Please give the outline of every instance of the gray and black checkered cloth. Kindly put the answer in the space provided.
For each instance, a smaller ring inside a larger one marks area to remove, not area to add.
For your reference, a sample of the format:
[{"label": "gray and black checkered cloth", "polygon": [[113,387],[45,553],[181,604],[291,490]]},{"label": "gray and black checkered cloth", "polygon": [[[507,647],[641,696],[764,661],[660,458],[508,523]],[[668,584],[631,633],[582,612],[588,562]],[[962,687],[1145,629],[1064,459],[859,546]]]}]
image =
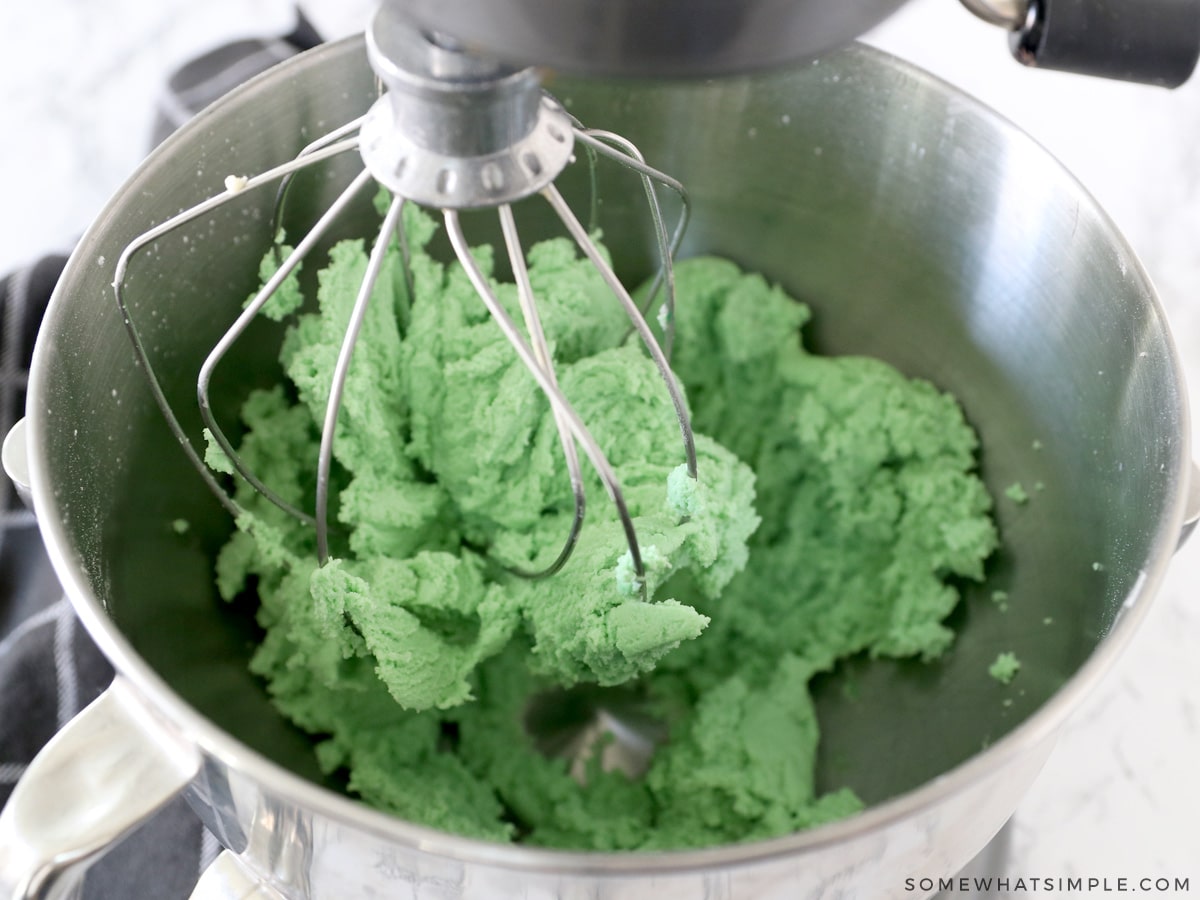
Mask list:
[{"label": "gray and black checkered cloth", "polygon": [[[78,622],[51,569],[32,514],[22,506],[7,478],[0,479],[0,807],[7,799],[39,748],[80,710],[98,696],[112,680],[112,669]],[[219,846],[180,799],[174,802],[100,861],[86,876],[83,900],[173,900],[188,897],[202,869],[216,856]],[[319,38],[301,15],[293,32],[280,39],[239,41],[216,49],[180,69],[169,80],[158,109],[154,139],[160,140],[204,107],[245,80],[319,42]],[[51,293],[65,265],[66,256],[50,256],[0,281],[0,440],[23,413],[30,359],[37,330]]]}]

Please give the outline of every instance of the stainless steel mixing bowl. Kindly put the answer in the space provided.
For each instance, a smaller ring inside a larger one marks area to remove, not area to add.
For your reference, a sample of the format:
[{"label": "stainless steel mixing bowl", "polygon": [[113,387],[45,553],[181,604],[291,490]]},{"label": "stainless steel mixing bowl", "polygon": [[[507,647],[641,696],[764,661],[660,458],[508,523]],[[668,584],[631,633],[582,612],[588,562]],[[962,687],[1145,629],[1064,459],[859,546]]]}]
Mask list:
[{"label": "stainless steel mixing bowl", "polygon": [[[824,732],[819,778],[823,786],[852,785],[871,806],[850,820],[767,842],[661,855],[563,853],[481,843],[417,827],[365,808],[320,779],[309,742],[276,713],[246,667],[254,632],[249,611],[225,606],[215,596],[211,560],[232,526],[169,437],[135,365],[109,286],[120,249],[146,227],[220,189],[224,176],[258,171],[292,156],[315,136],[364,111],[375,92],[358,40],[314,51],[263,76],[202,115],[160,148],[125,186],[82,241],[58,289],[38,342],[28,406],[33,500],[56,568],[84,623],[120,673],[116,685],[31,767],[0,822],[0,888],[37,871],[22,891],[48,897],[72,882],[69,864],[88,857],[172,793],[180,790],[230,851],[196,896],[235,896],[234,881],[259,879],[286,898],[763,898],[907,896],[905,879],[954,873],[1004,824],[1051,749],[1059,726],[1133,635],[1185,526],[1190,458],[1182,376],[1154,290],[1124,240],[1086,192],[1046,153],[998,116],[926,74],[860,46],[796,70],[710,82],[663,85],[561,82],[549,85],[583,121],[629,135],[655,164],[690,185],[695,213],[683,253],[717,252],[777,280],[816,309],[809,341],[825,352],[874,354],[956,393],[982,437],[981,471],[995,494],[1004,547],[952,617],[962,637],[934,664],[853,659],[815,686]],[[258,260],[270,238],[271,192],[256,192],[158,243],[131,266],[127,293],[161,378],[194,434],[194,377],[202,359],[253,287]],[[633,278],[645,274],[655,245],[634,184],[604,180],[600,222],[620,267]],[[247,387],[275,382],[276,331],[266,322],[213,381],[227,423]],[[297,179],[287,208],[294,225],[314,218],[350,173],[334,165]],[[1023,660],[1017,682],[1005,690],[986,671],[999,652],[1012,650]],[[586,205],[586,165],[567,174],[562,189]],[[1005,487],[1020,480],[1034,495],[1023,507],[1003,498]],[[170,527],[177,518],[192,524],[184,537]],[[363,230],[361,209],[343,233]],[[1007,612],[989,598],[1007,591]]]}]

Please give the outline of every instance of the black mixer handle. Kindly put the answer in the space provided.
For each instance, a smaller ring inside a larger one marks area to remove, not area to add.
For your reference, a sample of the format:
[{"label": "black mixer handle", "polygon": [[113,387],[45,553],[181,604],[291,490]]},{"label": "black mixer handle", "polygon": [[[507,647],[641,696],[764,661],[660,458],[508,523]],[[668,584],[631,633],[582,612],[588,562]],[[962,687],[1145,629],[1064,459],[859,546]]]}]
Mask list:
[{"label": "black mixer handle", "polygon": [[[1200,56],[1200,0],[1030,0],[1016,5],[1017,17],[1010,25],[1010,47],[1018,60],[1031,66],[1175,88],[1189,79]],[[1002,5],[1013,10],[1012,3],[998,4],[993,0],[963,0],[965,6],[982,15],[982,10]]]}]

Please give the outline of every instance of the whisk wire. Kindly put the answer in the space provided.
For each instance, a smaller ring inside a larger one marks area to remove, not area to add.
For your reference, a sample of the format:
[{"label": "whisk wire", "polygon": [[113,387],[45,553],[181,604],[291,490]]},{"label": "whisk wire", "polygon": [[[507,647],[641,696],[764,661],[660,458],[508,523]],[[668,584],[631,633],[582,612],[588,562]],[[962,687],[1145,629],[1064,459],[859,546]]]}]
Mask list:
[{"label": "whisk wire", "polygon": [[693,479],[697,479],[697,464],[694,435],[684,399],[662,349],[637,305],[616,275],[600,253],[558,190],[551,184],[541,191],[576,243],[600,273],[609,288],[619,300],[650,353],[669,392],[678,421],[684,445],[688,475]]},{"label": "whisk wire", "polygon": [[[576,138],[595,152],[602,154],[641,175],[662,262],[653,279],[640,309],[644,317],[648,314],[660,289],[665,285],[664,307],[666,311],[663,324],[664,340],[664,355],[669,361],[672,353],[675,333],[675,286],[673,260],[678,251],[690,217],[690,198],[682,182],[646,164],[644,156],[636,145],[626,137],[607,130],[581,128],[578,124],[575,129]],[[665,223],[655,184],[656,182],[674,192],[680,198],[680,215],[673,233],[668,242]]]},{"label": "whisk wire", "polygon": [[627,542],[633,569],[641,589],[643,599],[648,599],[644,565],[633,521],[616,475],[603,451],[570,403],[540,365],[534,352],[494,293],[486,277],[472,256],[456,210],[445,209],[444,218],[448,236],[457,258],[480,297],[523,363],[533,376],[553,407],[558,408],[571,434],[579,442],[601,479],[617,511]]},{"label": "whisk wire", "polygon": [[[534,355],[552,384],[558,389],[557,379],[535,299],[511,206],[503,203],[498,210],[504,240],[517,288],[520,305]],[[557,558],[542,571],[531,571],[518,568],[509,569],[515,574],[532,579],[548,577],[560,571],[569,559],[577,543],[585,516],[586,500],[581,469],[576,446],[563,412],[556,404],[551,403],[551,408],[560,437],[572,490],[575,512],[569,534]]]},{"label": "whisk wire", "polygon": [[[300,150],[295,159],[302,160],[311,157],[319,151],[353,135],[346,149],[351,149],[357,146],[357,134],[366,116],[364,115],[356,118],[314,140]],[[283,226],[283,214],[289,189],[298,170],[283,175],[277,188],[272,215],[272,235],[279,234]]]},{"label": "whisk wire", "polygon": [[217,343],[202,364],[197,381],[197,399],[203,421],[216,442],[236,471],[240,475],[274,505],[308,525],[320,528],[320,519],[306,513],[284,500],[257,477],[245,464],[216,420],[211,408],[209,389],[212,375],[216,367],[287,278],[303,260],[358,193],[372,181],[370,174],[364,170],[351,183],[325,212],[272,275]]},{"label": "whisk wire", "polygon": [[137,236],[124,248],[115,265],[112,285],[114,298],[132,347],[137,365],[141,368],[152,396],[174,438],[219,502],[235,517],[241,514],[241,508],[227,493],[204,462],[175,413],[151,362],[150,357],[129,309],[125,294],[126,277],[131,261],[140,250],[186,224],[223,206],[233,195],[265,185],[303,167],[343,153],[356,147],[357,139],[336,143],[315,151],[303,159],[294,159],[250,178],[181,212]]},{"label": "whisk wire", "polygon": [[[366,271],[360,285],[335,366],[322,428],[318,462],[315,515],[318,561],[322,567],[329,559],[328,523],[329,487],[336,427],[350,365],[372,295],[385,261],[391,235],[399,230],[406,200],[397,197],[391,203],[369,257]],[[370,179],[370,172],[362,173]]]}]

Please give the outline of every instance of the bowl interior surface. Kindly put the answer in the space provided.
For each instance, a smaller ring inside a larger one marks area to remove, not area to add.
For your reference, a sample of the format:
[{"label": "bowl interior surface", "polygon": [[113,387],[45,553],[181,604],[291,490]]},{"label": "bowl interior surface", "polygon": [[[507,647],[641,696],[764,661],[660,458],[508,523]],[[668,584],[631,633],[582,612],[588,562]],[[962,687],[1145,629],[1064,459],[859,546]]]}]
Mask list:
[{"label": "bowl interior surface", "polygon": [[[981,438],[980,469],[993,494],[1003,542],[982,584],[963,585],[964,600],[951,618],[961,635],[946,657],[931,664],[853,658],[815,684],[823,731],[819,778],[824,787],[849,785],[870,803],[910,790],[979,752],[1035,712],[1093,653],[1146,572],[1160,566],[1183,469],[1182,391],[1167,329],[1141,268],[1102,211],[1046,153],[993,114],[920,72],[866,48],[852,48],[800,69],[700,83],[552,82],[548,86],[583,122],[628,135],[654,165],[687,184],[694,212],[681,254],[715,253],[768,276],[815,310],[806,343],[825,353],[876,355],[957,395]],[[30,409],[48,482],[39,516],[51,520],[103,609],[135,650],[182,698],[219,726],[296,773],[319,780],[309,740],[280,718],[246,667],[256,635],[251,609],[223,604],[213,588],[213,559],[232,526],[165,428],[136,365],[111,292],[113,265],[131,238],[180,209],[219,191],[226,175],[258,172],[293,156],[312,139],[365,110],[376,87],[354,42],[269,75],[204,114],[156,152],[89,232],[67,271],[39,342],[40,390]],[[130,264],[129,302],[164,388],[198,447],[200,428],[194,397],[198,366],[255,288],[258,261],[271,240],[272,188],[248,193],[142,251]],[[636,177],[600,167],[598,221],[620,271],[634,282],[648,275],[655,245]],[[231,424],[247,390],[276,383],[277,325],[257,323],[213,379],[218,418]],[[285,210],[290,234],[314,219],[357,168],[357,159],[344,158],[296,177]],[[588,165],[581,154],[559,185],[582,214],[590,208]],[[986,669],[1005,650],[1023,661],[1019,681],[1004,689]],[[555,232],[545,212],[532,205],[517,210],[527,240]],[[340,236],[367,234],[373,220],[365,201],[338,226]],[[1034,496],[1023,506],[1003,495],[1017,481]],[[171,525],[182,518],[191,526],[182,536]]]}]

